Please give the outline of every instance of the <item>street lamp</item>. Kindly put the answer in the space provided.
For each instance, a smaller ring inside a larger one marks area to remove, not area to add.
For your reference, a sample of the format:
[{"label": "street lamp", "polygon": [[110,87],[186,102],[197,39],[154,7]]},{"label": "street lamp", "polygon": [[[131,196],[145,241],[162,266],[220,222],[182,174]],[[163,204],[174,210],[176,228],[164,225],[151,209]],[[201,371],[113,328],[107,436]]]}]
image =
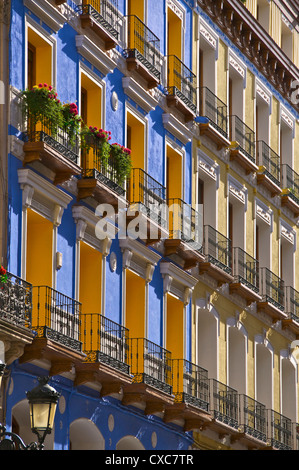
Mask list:
[{"label": "street lamp", "polygon": [[7,436],[11,439],[5,439],[0,442],[0,450],[15,449],[17,445],[22,450],[42,450],[44,446],[44,441],[47,434],[50,434],[53,428],[57,403],[60,395],[55,389],[48,384],[49,377],[40,377],[38,386],[31,391],[26,393],[30,409],[30,417],[31,429],[33,433],[37,434],[38,438],[38,443],[32,443],[26,446],[20,437],[14,433],[7,432],[4,426],[0,425],[0,437]]}]

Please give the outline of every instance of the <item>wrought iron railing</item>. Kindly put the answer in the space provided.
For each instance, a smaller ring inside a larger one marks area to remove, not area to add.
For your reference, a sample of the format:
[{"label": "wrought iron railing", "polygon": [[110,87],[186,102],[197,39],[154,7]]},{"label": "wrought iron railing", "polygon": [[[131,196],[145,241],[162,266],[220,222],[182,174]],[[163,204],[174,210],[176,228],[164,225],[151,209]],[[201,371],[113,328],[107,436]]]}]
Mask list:
[{"label": "wrought iron railing", "polygon": [[289,165],[285,164],[283,164],[282,166],[281,164],[282,178],[281,185],[283,189],[289,189],[288,196],[292,199],[298,204],[299,204],[299,176]]},{"label": "wrought iron railing", "polygon": [[131,209],[140,211],[146,215],[152,220],[156,222],[166,229],[167,223],[166,192],[166,188],[143,170],[139,168],[133,168],[128,179],[127,186],[127,199],[131,205]]},{"label": "wrought iron railing", "polygon": [[208,262],[213,264],[229,274],[233,273],[232,272],[232,257],[231,240],[226,237],[212,227],[207,225],[204,228],[204,252],[206,256]]},{"label": "wrought iron railing", "polygon": [[279,450],[292,450],[292,421],[288,418],[279,413],[272,410],[267,410],[268,414],[268,440],[270,445],[275,448]]},{"label": "wrought iron railing", "polygon": [[124,52],[126,58],[132,58],[136,59],[156,78],[158,82],[160,82],[162,69],[162,56],[160,52],[160,40],[136,15],[127,15],[128,39],[127,38],[128,43],[127,48]]},{"label": "wrought iron railing", "polygon": [[211,379],[210,390],[210,398],[211,410],[214,415],[214,419],[223,423],[233,428],[238,428],[239,407],[238,398],[238,392],[232,388],[220,382],[215,379]]},{"label": "wrought iron railing", "polygon": [[227,105],[220,100],[213,92],[206,87],[199,88],[200,106],[200,115],[209,119],[210,124],[220,133],[227,138],[228,134],[227,121]]},{"label": "wrought iron railing", "polygon": [[75,135],[71,135],[66,129],[58,127],[56,124],[45,118],[41,117],[40,122],[35,125],[30,125],[30,117],[28,120],[27,130],[23,134],[23,142],[37,143],[40,142],[44,143],[72,162],[78,165],[80,150],[80,146],[79,137]]},{"label": "wrought iron railing", "polygon": [[83,0],[82,4],[75,7],[75,11],[81,15],[89,15],[107,31],[113,37],[117,40],[119,40],[121,29],[121,16],[118,9],[118,0]]},{"label": "wrought iron railing", "polygon": [[129,341],[129,358],[130,370],[133,376],[133,383],[145,383],[166,393],[171,394],[172,390],[172,386],[171,353],[162,347],[144,338],[131,338]]},{"label": "wrought iron railing", "polygon": [[81,353],[82,347],[80,332],[80,314],[81,304],[77,301],[47,286],[34,286],[32,289],[33,307],[32,312],[32,329],[37,333],[37,337],[45,337],[64,346],[68,347]]},{"label": "wrought iron railing", "polygon": [[195,114],[197,110],[196,87],[196,76],[176,55],[171,55],[167,56],[168,70],[167,91],[169,95],[174,96],[178,98]]},{"label": "wrought iron railing", "polygon": [[260,292],[262,296],[262,300],[270,303],[282,311],[284,310],[284,300],[285,294],[284,285],[284,281],[267,268],[263,267],[264,268],[260,268]]},{"label": "wrought iron railing", "polygon": [[238,116],[233,115],[229,116],[230,124],[230,139],[232,143],[236,141],[239,145],[241,152],[250,160],[255,163],[256,159],[255,154],[255,132],[246,125]]},{"label": "wrought iron railing", "polygon": [[264,405],[242,393],[239,397],[239,408],[240,416],[239,421],[242,428],[243,432],[261,441],[266,442],[267,440],[267,411],[265,405]]},{"label": "wrought iron railing", "polygon": [[0,282],[0,319],[8,322],[14,325],[29,328],[31,328],[32,314],[32,285],[17,276],[8,272],[7,275],[8,278],[6,283]]},{"label": "wrought iron railing", "polygon": [[186,243],[194,250],[201,252],[203,251],[203,224],[202,222],[203,218],[202,211],[197,211],[189,204],[178,198],[168,198],[168,218],[169,238],[175,240],[179,239]]},{"label": "wrought iron railing", "polygon": [[129,338],[128,329],[121,325],[98,313],[83,313],[80,315],[81,325],[81,334],[83,346],[83,352],[87,355],[86,362],[99,362],[107,364],[113,368],[129,374],[128,356],[129,344]]},{"label": "wrought iron railing", "polygon": [[235,278],[236,282],[240,282],[252,290],[257,293],[259,292],[259,265],[258,261],[242,249],[236,246],[233,250],[233,274]]},{"label": "wrought iron railing", "polygon": [[119,175],[117,166],[113,158],[109,157],[107,162],[102,156],[103,152],[102,143],[94,139],[90,139],[88,147],[82,153],[82,177],[95,179],[115,192],[119,195],[123,196],[125,193],[125,181],[123,181]]},{"label": "wrought iron railing", "polygon": [[299,292],[292,287],[290,286],[286,286],[285,289],[285,311],[286,313],[289,317],[297,322],[299,322]]},{"label": "wrought iron railing", "polygon": [[187,403],[202,409],[208,412],[209,406],[209,388],[208,371],[197,365],[183,359],[174,359],[172,362],[173,388],[173,393],[175,397],[175,402],[179,403],[182,402]]},{"label": "wrought iron railing", "polygon": [[280,159],[279,155],[275,152],[263,141],[259,141],[256,143],[257,153],[257,159],[258,165],[264,167],[264,174],[270,179],[278,186],[280,186]]}]

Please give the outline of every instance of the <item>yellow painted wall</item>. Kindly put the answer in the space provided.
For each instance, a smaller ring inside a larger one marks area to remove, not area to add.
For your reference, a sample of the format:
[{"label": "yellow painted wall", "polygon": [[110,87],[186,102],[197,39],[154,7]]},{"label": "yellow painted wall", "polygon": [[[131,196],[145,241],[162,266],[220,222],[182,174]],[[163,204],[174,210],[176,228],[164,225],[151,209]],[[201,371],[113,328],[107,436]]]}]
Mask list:
[{"label": "yellow painted wall", "polygon": [[182,23],[179,17],[168,7],[167,14],[168,28],[168,32],[167,45],[168,55],[176,55],[181,61],[182,55]]},{"label": "yellow painted wall", "polygon": [[255,129],[255,110],[254,112],[255,106],[254,93],[255,83],[254,76],[248,69],[247,71],[246,83],[245,98],[245,121],[246,125],[250,127],[250,129],[254,131]]},{"label": "yellow painted wall", "polygon": [[130,338],[143,338],[145,335],[145,280],[127,268],[126,273],[126,326],[129,330]]},{"label": "yellow painted wall", "polygon": [[145,124],[132,114],[129,112],[127,112],[127,128],[128,126],[127,135],[127,146],[131,148],[131,152],[132,168],[140,168],[144,170],[145,166]]},{"label": "yellow painted wall", "polygon": [[53,86],[52,79],[52,46],[42,38],[33,30],[30,28],[28,28],[28,43],[35,47],[36,55],[36,67],[35,71],[36,79],[36,86],[40,83],[46,83]]},{"label": "yellow painted wall", "polygon": [[144,1],[142,0],[128,0],[128,14],[137,16],[141,21],[144,21]]},{"label": "yellow painted wall", "polygon": [[281,16],[281,12],[276,4],[272,1],[271,0],[270,9],[270,34],[271,36],[278,45],[281,46],[281,28],[282,24],[281,23],[282,21]]},{"label": "yellow painted wall", "polygon": [[82,313],[102,313],[101,299],[102,281],[102,255],[100,252],[84,242],[80,242],[80,270],[79,299],[82,304]]},{"label": "yellow painted wall", "polygon": [[90,78],[85,74],[81,72],[81,85],[87,92],[87,116],[86,125],[101,128],[102,126],[102,116],[101,109],[102,105],[101,88]]},{"label": "yellow painted wall", "polygon": [[270,146],[278,155],[280,154],[279,141],[279,128],[278,124],[279,118],[279,103],[273,96],[272,101],[272,112],[271,117],[270,138]]},{"label": "yellow painted wall", "polygon": [[43,285],[52,287],[53,257],[53,224],[49,221],[30,209],[27,209],[27,249],[26,272],[26,280],[34,286],[39,286]]},{"label": "yellow painted wall", "polygon": [[166,182],[167,190],[167,196],[169,199],[174,198],[182,198],[182,155],[174,150],[173,148],[167,145],[166,153],[167,157],[167,178]]},{"label": "yellow painted wall", "polygon": [[228,75],[227,68],[227,47],[219,38],[218,49],[217,72],[217,77],[218,77],[217,81],[216,94],[219,99],[227,105],[228,105],[227,98],[227,73]]},{"label": "yellow painted wall", "polygon": [[184,358],[184,305],[182,301],[171,295],[167,293],[167,314],[166,337],[166,349],[170,351],[173,359],[180,359]]}]

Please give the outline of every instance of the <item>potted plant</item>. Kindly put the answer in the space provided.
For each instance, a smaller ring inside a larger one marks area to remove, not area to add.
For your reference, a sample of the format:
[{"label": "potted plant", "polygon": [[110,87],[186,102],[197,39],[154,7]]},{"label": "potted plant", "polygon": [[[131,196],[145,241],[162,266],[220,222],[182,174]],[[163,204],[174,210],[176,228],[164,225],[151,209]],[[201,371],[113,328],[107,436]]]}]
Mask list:
[{"label": "potted plant", "polygon": [[57,135],[58,128],[63,127],[63,121],[62,106],[59,99],[57,98],[57,94],[53,87],[45,83],[41,83],[30,89],[25,90],[22,94],[23,98],[23,109],[27,123],[29,132],[35,131],[34,132],[43,130],[53,136]]},{"label": "potted plant", "polygon": [[101,171],[108,168],[108,164],[110,153],[110,146],[109,141],[111,138],[111,132],[91,126],[83,126],[81,132],[81,147],[85,155],[86,160],[90,158],[90,149],[92,152],[93,160],[92,165],[99,171]]},{"label": "potted plant", "polygon": [[76,144],[81,131],[82,119],[79,115],[77,105],[74,103],[63,103],[62,107],[63,127],[66,132],[71,146],[74,147]]},{"label": "potted plant", "polygon": [[111,146],[110,156],[111,155],[113,167],[115,168],[117,179],[118,185],[123,185],[124,181],[128,177],[130,173],[132,168],[131,155],[131,150],[117,143],[113,143]]}]

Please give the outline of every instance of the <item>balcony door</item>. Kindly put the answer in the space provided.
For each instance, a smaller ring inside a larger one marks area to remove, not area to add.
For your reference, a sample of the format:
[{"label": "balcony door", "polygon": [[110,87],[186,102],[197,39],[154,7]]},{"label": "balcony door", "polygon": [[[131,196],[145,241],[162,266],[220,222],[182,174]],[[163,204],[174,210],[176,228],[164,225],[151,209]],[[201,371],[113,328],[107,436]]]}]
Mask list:
[{"label": "balcony door", "polygon": [[102,313],[102,294],[101,296],[102,288],[102,254],[90,245],[80,241],[80,275],[79,298],[82,305],[82,313]]},{"label": "balcony door", "polygon": [[130,338],[145,338],[145,311],[146,293],[145,280],[140,276],[128,269],[126,271],[126,301],[125,324],[129,331]]},{"label": "balcony door", "polygon": [[53,85],[53,73],[52,66],[53,46],[42,37],[32,28],[28,27],[27,32],[27,86],[31,89],[35,85],[39,85],[40,83],[49,85]]},{"label": "balcony door", "polygon": [[182,301],[173,295],[167,293],[167,310],[166,333],[166,349],[171,352],[172,358],[181,359],[185,358],[184,349],[184,305]]}]

